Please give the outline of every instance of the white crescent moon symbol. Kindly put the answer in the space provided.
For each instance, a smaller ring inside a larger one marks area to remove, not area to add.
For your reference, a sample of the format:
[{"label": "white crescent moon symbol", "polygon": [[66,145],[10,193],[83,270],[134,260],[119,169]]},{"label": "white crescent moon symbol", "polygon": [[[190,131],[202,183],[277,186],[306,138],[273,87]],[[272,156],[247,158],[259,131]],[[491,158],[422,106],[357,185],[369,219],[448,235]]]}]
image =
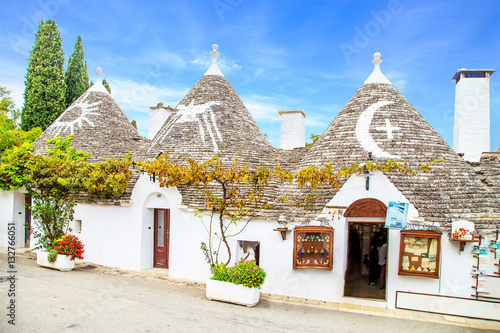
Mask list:
[{"label": "white crescent moon symbol", "polygon": [[395,102],[387,101],[380,101],[376,103],[369,106],[366,110],[362,112],[357,122],[356,127],[356,137],[359,142],[364,149],[372,153],[375,157],[386,158],[400,159],[400,156],[392,155],[382,150],[376,143],[373,139],[369,131],[369,127],[372,121],[374,114],[377,109],[386,105],[392,104]]}]

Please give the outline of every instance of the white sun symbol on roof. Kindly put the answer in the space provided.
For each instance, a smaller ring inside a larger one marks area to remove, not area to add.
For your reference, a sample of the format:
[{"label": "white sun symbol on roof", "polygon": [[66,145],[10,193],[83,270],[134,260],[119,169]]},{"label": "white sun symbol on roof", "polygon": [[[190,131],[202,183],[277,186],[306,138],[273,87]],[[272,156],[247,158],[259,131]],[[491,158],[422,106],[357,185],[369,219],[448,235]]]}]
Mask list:
[{"label": "white sun symbol on roof", "polygon": [[178,105],[177,108],[178,111],[174,114],[171,117],[163,126],[150,147],[149,151],[158,143],[163,141],[176,123],[194,122],[198,123],[200,134],[200,140],[205,144],[206,138],[205,128],[215,151],[218,151],[217,139],[223,141],[222,136],[218,128],[214,114],[212,109],[212,105],[221,105],[221,102],[212,101],[202,104],[194,105],[194,99],[187,105]]},{"label": "white sun symbol on roof", "polygon": [[[84,120],[88,124],[93,127],[95,126],[93,122],[89,119],[89,116],[97,116],[101,115],[97,112],[101,103],[99,102],[89,103],[88,99],[89,95],[89,91],[84,96],[73,103],[66,111],[62,113],[48,129],[48,132],[56,136],[69,130],[72,135],[74,132],[75,124],[82,128]],[[79,111],[79,115],[75,119],[71,120],[65,120],[71,117],[70,115],[73,110]]]}]

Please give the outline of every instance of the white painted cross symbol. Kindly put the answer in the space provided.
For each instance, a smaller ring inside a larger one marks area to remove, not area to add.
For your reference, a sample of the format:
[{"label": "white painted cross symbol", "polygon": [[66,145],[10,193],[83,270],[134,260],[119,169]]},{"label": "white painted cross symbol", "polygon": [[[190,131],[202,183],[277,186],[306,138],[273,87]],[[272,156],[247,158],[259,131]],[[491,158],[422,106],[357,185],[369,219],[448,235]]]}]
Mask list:
[{"label": "white painted cross symbol", "polygon": [[402,129],[399,127],[395,127],[397,126],[392,127],[389,119],[385,119],[385,123],[386,123],[385,127],[377,127],[376,130],[382,131],[386,131],[387,133],[387,139],[392,140],[393,138],[393,134],[391,132]]}]

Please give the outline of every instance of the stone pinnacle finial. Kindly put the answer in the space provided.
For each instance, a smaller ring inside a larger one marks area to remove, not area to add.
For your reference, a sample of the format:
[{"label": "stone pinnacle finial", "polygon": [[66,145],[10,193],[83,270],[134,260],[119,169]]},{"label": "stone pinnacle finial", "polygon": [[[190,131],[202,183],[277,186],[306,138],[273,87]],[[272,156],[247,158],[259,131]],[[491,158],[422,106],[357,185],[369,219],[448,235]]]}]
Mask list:
[{"label": "stone pinnacle finial", "polygon": [[381,71],[380,69],[380,65],[382,62],[381,57],[381,53],[377,52],[373,54],[374,59],[371,61],[374,65],[374,68],[372,73],[371,74],[364,83],[366,84],[371,83],[384,83],[391,84],[391,83],[384,75]]},{"label": "stone pinnacle finial", "polygon": [[101,67],[99,67],[95,70],[97,71],[95,72],[98,78],[98,80],[101,80],[101,77],[103,74]]},{"label": "stone pinnacle finial", "polygon": [[109,94],[109,93],[105,87],[103,86],[101,76],[102,78],[103,72],[100,66],[96,69],[97,81],[87,90],[90,92],[94,91],[96,92],[100,92],[104,93]]},{"label": "stone pinnacle finial", "polygon": [[377,52],[373,54],[374,60],[373,58],[372,62],[375,66],[379,66],[381,64],[382,60],[380,59],[381,55],[381,53]]},{"label": "stone pinnacle finial", "polygon": [[213,51],[210,52],[210,53],[212,57],[212,64],[217,64],[217,58],[220,54],[221,53],[217,51],[218,47],[217,43],[212,45]]},{"label": "stone pinnacle finial", "polygon": [[224,76],[220,70],[217,63],[217,58],[220,54],[221,53],[217,51],[218,47],[218,45],[217,44],[213,44],[212,47],[213,51],[210,52],[210,54],[212,58],[212,62],[210,67],[205,74],[206,75],[215,75]]}]

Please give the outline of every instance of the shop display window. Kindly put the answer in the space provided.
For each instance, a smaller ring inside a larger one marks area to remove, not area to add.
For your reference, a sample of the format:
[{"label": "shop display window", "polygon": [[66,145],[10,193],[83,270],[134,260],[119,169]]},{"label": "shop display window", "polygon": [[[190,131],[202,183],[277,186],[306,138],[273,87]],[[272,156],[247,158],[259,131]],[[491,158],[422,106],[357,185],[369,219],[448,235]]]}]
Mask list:
[{"label": "shop display window", "polygon": [[441,233],[432,231],[401,231],[399,270],[398,275],[407,275],[420,276],[432,278],[439,278],[440,250]]},{"label": "shop display window", "polygon": [[309,226],[305,226],[295,228],[294,237],[294,262],[293,267],[294,269],[315,268],[331,270],[332,269],[333,247],[333,229],[329,227]]}]

